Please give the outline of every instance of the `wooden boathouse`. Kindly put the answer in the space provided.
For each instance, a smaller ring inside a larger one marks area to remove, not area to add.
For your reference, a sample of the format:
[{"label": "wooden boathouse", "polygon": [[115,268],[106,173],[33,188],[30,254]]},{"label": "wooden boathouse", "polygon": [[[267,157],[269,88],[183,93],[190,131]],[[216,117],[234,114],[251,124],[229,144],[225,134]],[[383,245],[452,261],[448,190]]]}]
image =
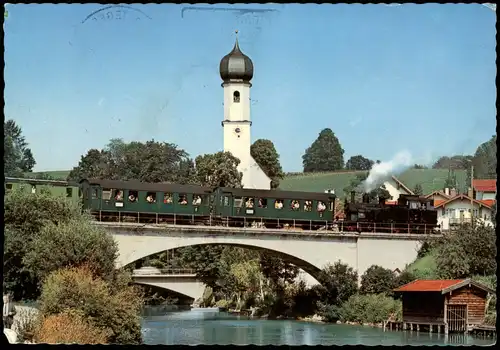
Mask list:
[{"label": "wooden boathouse", "polygon": [[416,280],[393,290],[396,294],[401,293],[403,306],[402,317],[403,329],[422,331],[426,329],[431,333],[435,329],[439,334],[442,330],[446,335],[450,332],[457,332],[466,333],[483,324],[485,319],[488,294],[495,294],[495,291],[470,279],[462,279],[460,280]]}]

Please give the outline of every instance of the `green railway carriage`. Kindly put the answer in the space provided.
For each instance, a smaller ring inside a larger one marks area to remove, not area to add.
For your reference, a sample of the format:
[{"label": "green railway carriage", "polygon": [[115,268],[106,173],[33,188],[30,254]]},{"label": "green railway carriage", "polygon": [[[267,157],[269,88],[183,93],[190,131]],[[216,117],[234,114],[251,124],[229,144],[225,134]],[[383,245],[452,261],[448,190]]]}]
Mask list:
[{"label": "green railway carriage", "polygon": [[29,193],[38,193],[45,191],[55,196],[59,196],[69,198],[73,201],[78,202],[81,200],[82,194],[79,184],[65,181],[45,180],[22,178],[18,178],[6,177],[4,183],[5,194],[11,191],[16,191],[14,190],[23,191]]},{"label": "green railway carriage", "polygon": [[212,190],[207,187],[161,183],[144,183],[137,181],[124,181],[89,179],[85,179],[80,182],[83,193],[83,206],[101,220],[113,220],[126,221],[130,220],[163,223],[191,223],[197,220],[203,220],[210,217],[210,203]]},{"label": "green railway carriage", "polygon": [[328,226],[333,220],[333,214],[335,199],[334,193],[316,193],[292,191],[242,189],[230,188],[217,188],[215,192],[216,204],[215,215],[223,217],[230,217],[233,222],[238,222],[246,226],[254,223],[258,225],[259,222],[270,228],[277,228],[289,226],[300,228],[309,229]]}]

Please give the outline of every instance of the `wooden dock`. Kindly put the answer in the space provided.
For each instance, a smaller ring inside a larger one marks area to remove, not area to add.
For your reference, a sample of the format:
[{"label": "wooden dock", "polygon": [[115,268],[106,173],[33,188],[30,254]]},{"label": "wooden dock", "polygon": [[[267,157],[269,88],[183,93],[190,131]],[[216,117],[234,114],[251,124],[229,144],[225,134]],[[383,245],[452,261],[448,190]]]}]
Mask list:
[{"label": "wooden dock", "polygon": [[472,334],[485,337],[495,337],[496,335],[496,328],[495,326],[483,325],[479,325],[477,326],[473,326],[470,332]]}]

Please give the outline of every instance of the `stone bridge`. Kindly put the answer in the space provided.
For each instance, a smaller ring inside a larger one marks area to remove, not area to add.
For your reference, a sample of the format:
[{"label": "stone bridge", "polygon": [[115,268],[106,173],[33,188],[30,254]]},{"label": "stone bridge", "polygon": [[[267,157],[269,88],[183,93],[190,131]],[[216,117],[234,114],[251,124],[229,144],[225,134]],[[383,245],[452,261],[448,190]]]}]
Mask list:
[{"label": "stone bridge", "polygon": [[169,250],[187,246],[215,244],[220,245],[231,245],[250,249],[270,251],[294,264],[308,273],[314,278],[326,264],[339,260],[355,269],[360,276],[372,265],[378,265],[393,270],[397,268],[402,269],[408,264],[414,261],[423,238],[436,237],[441,235],[427,235],[392,233],[352,233],[325,231],[297,231],[264,229],[197,226],[164,225],[125,223],[104,223],[100,222],[96,224],[109,230],[117,242],[119,249],[118,267],[124,266],[147,256]]}]

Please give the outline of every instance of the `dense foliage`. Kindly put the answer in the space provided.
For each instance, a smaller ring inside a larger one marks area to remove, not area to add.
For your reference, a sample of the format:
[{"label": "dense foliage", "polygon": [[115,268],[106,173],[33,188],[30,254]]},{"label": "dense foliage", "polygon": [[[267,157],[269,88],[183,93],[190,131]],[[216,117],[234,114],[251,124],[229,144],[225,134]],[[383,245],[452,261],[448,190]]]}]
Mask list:
[{"label": "dense foliage", "polygon": [[422,186],[420,185],[422,184],[416,184],[413,190],[413,192],[415,195],[419,195],[420,196],[424,195]]},{"label": "dense foliage", "polygon": [[396,287],[397,283],[397,279],[395,273],[389,269],[386,269],[380,266],[372,265],[365,271],[361,277],[360,294],[379,294],[383,293],[388,295],[392,295],[392,290]]},{"label": "dense foliage", "polygon": [[265,139],[257,139],[251,146],[250,152],[252,157],[271,180],[271,188],[274,189],[279,187],[280,181],[284,175],[279,159],[279,155],[272,141]]},{"label": "dense foliage", "polygon": [[30,148],[29,148],[24,136],[22,136],[22,129],[16,124],[14,120],[4,121],[4,175],[12,177],[22,177],[25,172],[31,171],[36,163]]},{"label": "dense foliage", "polygon": [[305,152],[302,158],[303,160],[303,164],[304,172],[334,171],[343,169],[344,165],[344,151],[338,139],[330,128],[326,128],[321,131],[318,137]]},{"label": "dense foliage", "polygon": [[475,168],[474,169],[474,178],[481,179],[496,179],[497,177],[496,171],[497,161],[497,147],[496,142],[497,136],[493,134],[492,138],[478,147],[474,155],[473,163]]},{"label": "dense foliage", "polygon": [[351,297],[337,309],[338,318],[342,321],[347,322],[368,323],[375,324],[384,322],[391,318],[395,321],[401,321],[402,317],[402,302],[394,299],[382,293],[380,294],[368,294],[364,295],[356,294]]},{"label": "dense foliage", "polygon": [[373,161],[360,155],[354,155],[356,156],[351,156],[347,162],[345,168],[349,170],[362,170],[366,171],[370,170],[374,163]]},{"label": "dense foliage", "polygon": [[78,268],[65,268],[52,272],[44,282],[40,302],[40,311],[43,317],[60,314],[67,310],[71,310],[79,314],[94,327],[108,334],[107,342],[121,344],[141,344],[141,331],[140,312],[143,300],[138,287],[128,285],[131,281],[129,276],[123,275],[109,283],[97,276],[94,269],[88,266],[82,266]]},{"label": "dense foliage", "polygon": [[40,325],[36,330],[34,337],[35,343],[56,344],[70,344],[74,343],[81,344],[106,344],[110,335],[110,331],[101,329],[91,324],[80,312],[70,309],[65,310],[61,313],[43,317]]}]

